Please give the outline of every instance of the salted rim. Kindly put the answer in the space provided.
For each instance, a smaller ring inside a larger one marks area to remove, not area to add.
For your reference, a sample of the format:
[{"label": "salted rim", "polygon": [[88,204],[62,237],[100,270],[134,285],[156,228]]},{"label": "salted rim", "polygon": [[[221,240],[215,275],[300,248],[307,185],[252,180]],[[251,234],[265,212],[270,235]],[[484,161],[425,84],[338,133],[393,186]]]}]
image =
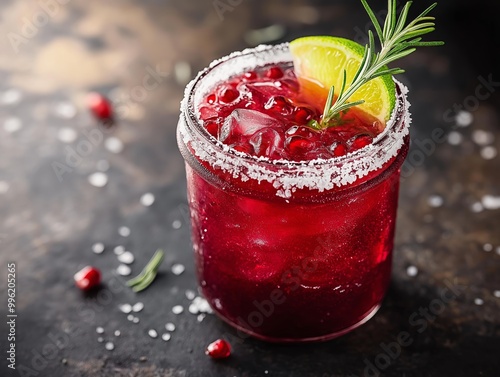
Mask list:
[{"label": "salted rim", "polygon": [[285,63],[291,61],[288,42],[273,46],[263,45],[231,54],[215,61],[202,71],[187,85],[181,105],[181,116],[179,121],[178,132],[184,144],[189,146],[196,157],[209,164],[212,168],[221,170],[244,182],[252,179],[259,182],[266,181],[273,184],[277,196],[290,198],[297,189],[307,188],[321,192],[348,185],[381,168],[398,154],[408,133],[411,121],[410,104],[407,99],[408,88],[394,79],[400,90],[393,113],[383,132],[376,137],[372,144],[344,156],[306,161],[271,160],[265,157],[257,157],[232,149],[204,131],[194,104],[195,91],[203,82],[203,78],[214,69],[231,60],[244,57],[257,58],[259,54],[264,55],[274,51],[283,55],[281,59],[276,59],[280,56],[265,56],[271,61],[261,61],[260,65],[272,63]]}]

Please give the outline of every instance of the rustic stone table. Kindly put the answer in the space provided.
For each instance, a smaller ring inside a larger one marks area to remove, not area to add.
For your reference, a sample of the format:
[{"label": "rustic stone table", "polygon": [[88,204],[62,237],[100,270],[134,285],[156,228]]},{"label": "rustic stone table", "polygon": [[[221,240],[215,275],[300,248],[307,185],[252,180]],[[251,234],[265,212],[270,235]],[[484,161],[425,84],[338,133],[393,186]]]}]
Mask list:
[{"label": "rustic stone table", "polygon": [[[455,1],[439,6],[439,30],[434,36],[447,41],[445,48],[422,49],[400,64],[409,71],[400,78],[410,87],[413,114],[412,149],[403,173],[392,286],[379,313],[363,327],[339,339],[327,343],[289,346],[268,344],[252,339],[239,340],[234,331],[210,314],[203,319],[188,312],[189,301],[184,292],[196,289],[187,219],[183,162],[176,148],[175,133],[179,104],[186,81],[213,59],[260,42],[280,42],[307,34],[334,34],[364,40],[368,20],[357,1],[231,1],[227,0],[117,1],[50,0],[37,2],[3,1],[0,46],[0,260],[1,376],[239,376],[319,377],[376,375],[376,369],[386,376],[497,376],[500,369],[500,211],[499,102],[499,62],[493,51],[499,40],[498,6],[486,1]],[[125,278],[115,275],[119,263],[112,249],[121,244],[136,256],[131,271],[136,275],[158,247],[168,253],[156,282],[145,293],[135,294],[124,286]],[[10,261],[16,263],[16,372],[7,368],[7,265]],[[111,97],[120,118],[113,130],[104,132],[89,115],[84,99],[88,91],[99,91]],[[96,295],[84,296],[73,286],[73,273],[89,263],[103,270],[105,286]],[[216,363],[203,354],[206,344],[224,335],[232,339],[233,357]],[[133,324],[118,308],[120,304],[144,302],[144,310],[133,315],[141,321]],[[149,337],[148,329],[156,329],[162,336],[167,321],[176,324],[169,342]],[[149,208],[141,204],[141,195],[151,192],[156,200]],[[172,274],[171,265],[178,263],[186,267],[181,275]],[[106,247],[101,255],[91,252],[96,242]],[[87,177],[100,171],[93,181],[105,187],[92,187]],[[118,234],[121,226],[131,229],[128,238]],[[171,310],[178,304],[186,310],[177,316]],[[385,1],[374,2],[374,9],[384,9]],[[112,341],[114,350],[105,349]]]}]

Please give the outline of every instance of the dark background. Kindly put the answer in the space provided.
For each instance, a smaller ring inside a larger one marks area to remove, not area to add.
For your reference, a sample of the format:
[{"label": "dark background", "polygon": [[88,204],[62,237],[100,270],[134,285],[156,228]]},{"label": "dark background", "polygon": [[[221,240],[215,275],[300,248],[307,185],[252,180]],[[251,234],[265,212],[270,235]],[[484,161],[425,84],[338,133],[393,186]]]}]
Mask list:
[{"label": "dark background", "polygon": [[[390,357],[390,364],[380,368],[384,376],[497,376],[500,369],[500,299],[493,294],[500,289],[500,210],[471,211],[485,195],[500,196],[500,156],[486,161],[472,137],[479,130],[492,132],[497,138],[489,144],[500,149],[499,98],[497,91],[470,109],[475,121],[467,128],[456,127],[454,104],[473,103],[481,77],[500,81],[498,2],[488,1],[442,1],[436,12],[438,29],[430,38],[446,40],[444,48],[421,49],[399,63],[408,72],[400,77],[410,88],[413,116],[412,149],[402,184],[392,286],[379,313],[363,327],[337,340],[319,344],[284,346],[237,338],[234,331],[210,314],[201,324],[188,311],[176,316],[170,311],[173,305],[189,306],[184,290],[196,288],[186,213],[184,166],[174,141],[179,104],[187,80],[214,59],[255,44],[252,31],[274,25],[275,37],[266,36],[261,42],[276,43],[304,35],[327,34],[359,39],[369,22],[359,1],[243,1],[219,17],[211,0],[89,1],[71,0],[62,5],[55,1],[45,3],[59,4],[45,23],[41,4],[33,1],[2,1],[0,17],[0,98],[14,88],[23,97],[0,108],[0,189],[0,318],[6,318],[6,262],[17,263],[17,365],[32,368],[35,376],[252,376],[308,377],[362,376],[368,362],[383,361],[384,347],[406,330],[414,342]],[[68,146],[76,148],[97,125],[85,106],[85,94],[96,90],[110,96],[122,112],[115,128],[106,137],[116,137],[125,144],[122,153],[112,154],[100,141],[60,183],[53,170],[53,162],[65,162]],[[167,256],[157,280],[146,292],[134,295],[114,273],[118,263],[112,249],[121,244],[134,253],[133,275],[139,272],[157,247],[165,248]],[[430,306],[448,284],[461,287],[458,296],[420,331],[409,322],[412,314]],[[73,285],[73,273],[89,263],[103,270],[105,287],[97,296],[84,297]],[[216,363],[202,353],[207,344],[223,335],[232,339],[233,357]],[[421,145],[438,128],[463,135],[461,144],[438,143],[420,160]],[[166,73],[156,89],[141,97],[133,96],[149,67]],[[108,183],[103,189],[91,186],[87,179],[101,159],[109,162]],[[139,324],[132,324],[118,310],[118,304],[144,302]],[[178,326],[169,343],[147,337],[150,327],[160,331],[169,320]],[[12,32],[22,36],[25,23],[39,16],[39,26],[14,49]],[[64,145],[56,136],[66,126],[77,132],[77,140]],[[110,352],[97,339],[96,326],[105,327],[104,339],[114,341],[115,349]],[[138,198],[151,191],[157,199],[151,207],[142,207]],[[62,116],[56,112],[65,102],[76,108],[75,116]],[[7,326],[0,327],[1,356],[7,353]],[[7,369],[4,355],[0,360],[0,376],[24,375]],[[184,274],[175,277],[169,269],[176,262],[186,265]],[[96,242],[103,242],[107,248],[101,256],[93,254],[90,247]],[[443,205],[435,209],[427,202],[432,195],[443,197]],[[415,1],[413,16],[429,5],[430,1]],[[6,132],[13,116],[22,127],[16,132]],[[370,2],[376,12],[387,8],[384,0]],[[118,227],[129,226],[131,237],[120,237]],[[415,278],[407,275],[407,266],[417,266],[419,273]],[[179,219],[183,226],[176,231],[171,224]],[[491,252],[485,252],[484,244],[492,245]],[[119,328],[121,337],[112,335]]]}]

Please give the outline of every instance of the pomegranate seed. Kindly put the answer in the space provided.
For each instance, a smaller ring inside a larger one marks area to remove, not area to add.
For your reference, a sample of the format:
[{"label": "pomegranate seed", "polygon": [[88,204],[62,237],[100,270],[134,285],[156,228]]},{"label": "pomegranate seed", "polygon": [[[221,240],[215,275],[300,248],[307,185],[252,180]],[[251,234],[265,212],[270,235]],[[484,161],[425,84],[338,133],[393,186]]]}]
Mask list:
[{"label": "pomegranate seed", "polygon": [[207,96],[207,103],[212,104],[214,104],[216,102],[217,98],[218,97],[214,94],[211,94]]},{"label": "pomegranate seed", "polygon": [[312,111],[307,108],[303,107],[297,107],[294,111],[294,118],[297,123],[301,124],[305,124],[310,121],[313,117],[313,115]]},{"label": "pomegranate seed", "polygon": [[275,97],[271,97],[269,101],[264,105],[265,109],[269,110],[273,110],[282,114],[283,115],[289,115],[292,111],[292,109],[287,100],[282,96],[273,96]]},{"label": "pomegranate seed", "polygon": [[239,152],[241,152],[249,154],[253,154],[253,149],[250,145],[245,143],[246,144],[239,144],[232,147],[235,150]]},{"label": "pomegranate seed", "polygon": [[244,74],[244,78],[246,78],[248,80],[254,80],[258,78],[257,73],[253,71],[248,71],[250,72],[245,72]]},{"label": "pomegranate seed", "polygon": [[371,136],[367,135],[363,135],[356,137],[351,146],[353,150],[357,150],[367,146],[368,145],[369,145],[372,143],[373,139]]},{"label": "pomegranate seed", "polygon": [[97,268],[90,266],[85,267],[74,275],[74,279],[77,286],[82,290],[86,291],[94,288],[100,285],[101,281],[101,273]]},{"label": "pomegranate seed", "polygon": [[231,353],[231,348],[230,344],[226,341],[222,339],[218,339],[209,345],[206,349],[205,354],[215,359],[223,359],[229,357]]},{"label": "pomegranate seed", "polygon": [[232,102],[239,97],[239,92],[235,89],[229,87],[225,87],[227,88],[222,89],[219,97],[221,102],[227,103],[231,103]]},{"label": "pomegranate seed", "polygon": [[310,151],[314,149],[316,145],[317,144],[313,141],[305,139],[299,136],[293,136],[288,139],[288,148],[291,154],[294,155],[301,155]]},{"label": "pomegranate seed", "polygon": [[87,100],[88,106],[96,118],[103,119],[107,120],[112,118],[112,107],[108,99],[99,93],[90,93]]},{"label": "pomegranate seed", "polygon": [[204,126],[208,133],[216,138],[218,137],[219,131],[219,124],[215,121],[207,121]]},{"label": "pomegranate seed", "polygon": [[266,77],[273,79],[278,79],[283,77],[283,72],[281,68],[277,67],[271,67],[266,73]]},{"label": "pomegranate seed", "polygon": [[336,144],[338,145],[335,145],[331,148],[332,152],[335,157],[339,157],[344,155],[347,153],[347,149],[345,145],[341,144]]}]

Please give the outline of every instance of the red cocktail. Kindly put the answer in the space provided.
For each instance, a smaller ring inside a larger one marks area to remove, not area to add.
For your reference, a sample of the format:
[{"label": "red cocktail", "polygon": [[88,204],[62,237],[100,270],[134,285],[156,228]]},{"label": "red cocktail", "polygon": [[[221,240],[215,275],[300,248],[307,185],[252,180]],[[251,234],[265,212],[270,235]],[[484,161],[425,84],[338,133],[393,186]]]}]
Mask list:
[{"label": "red cocktail", "polygon": [[393,115],[386,127],[363,113],[351,109],[337,126],[320,131],[309,127],[311,120],[319,117],[322,104],[311,101],[293,74],[288,44],[271,47],[261,47],[225,58],[201,73],[187,88],[178,129],[179,147],[186,161],[188,192],[192,221],[192,235],[199,281],[205,296],[220,317],[246,333],[270,341],[303,341],[329,339],[342,335],[367,321],[378,309],[389,284],[398,194],[400,168],[407,153],[409,116],[404,86],[397,84],[397,104]]}]

